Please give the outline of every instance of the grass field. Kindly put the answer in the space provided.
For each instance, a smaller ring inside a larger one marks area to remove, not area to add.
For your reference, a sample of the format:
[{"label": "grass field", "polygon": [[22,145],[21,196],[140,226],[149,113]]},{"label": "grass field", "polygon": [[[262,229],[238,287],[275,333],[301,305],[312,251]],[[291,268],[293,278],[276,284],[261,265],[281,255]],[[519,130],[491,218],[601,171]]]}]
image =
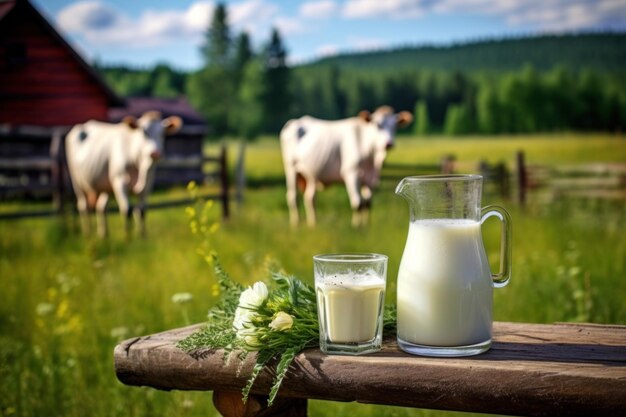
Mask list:
[{"label": "grass field", "polygon": [[[189,229],[184,207],[149,212],[147,219],[149,238],[124,240],[120,219],[113,214],[110,219],[111,237],[106,241],[84,238],[77,231],[78,222],[73,217],[1,221],[0,229],[0,416],[216,416],[209,393],[160,392],[152,389],[127,387],[116,381],[111,354],[116,343],[122,339],[202,321],[215,298],[216,282],[208,265],[195,253],[200,241]],[[510,210],[513,220],[513,277],[509,286],[495,291],[494,314],[495,320],[536,322],[573,321],[626,324],[626,202],[570,198],[520,207],[513,202],[486,193],[482,204],[498,203]],[[235,207],[233,215],[211,238],[229,274],[244,284],[265,278],[264,266],[271,260],[304,280],[312,280],[312,254],[339,251],[372,251],[390,256],[388,302],[395,299],[395,278],[409,222],[406,204],[392,192],[398,179],[385,179],[375,194],[370,227],[353,231],[345,189],[332,186],[318,196],[318,228],[289,229],[285,202],[279,149],[276,141],[266,139],[247,147],[247,178],[253,186],[246,191],[243,206]],[[455,153],[460,169],[474,172],[480,159],[513,165],[515,151],[523,149],[530,163],[553,164],[575,164],[593,162],[626,162],[626,139],[610,136],[554,135],[550,136],[447,139],[401,138],[387,161],[398,164],[437,164],[444,153]],[[309,415],[424,416],[442,413],[402,408],[310,401]],[[491,261],[497,263],[497,221],[484,227],[485,239]],[[182,292],[192,293],[192,303],[174,304],[172,295]],[[217,204],[210,214],[219,221]],[[230,154],[233,161],[236,153],[233,144]]]}]

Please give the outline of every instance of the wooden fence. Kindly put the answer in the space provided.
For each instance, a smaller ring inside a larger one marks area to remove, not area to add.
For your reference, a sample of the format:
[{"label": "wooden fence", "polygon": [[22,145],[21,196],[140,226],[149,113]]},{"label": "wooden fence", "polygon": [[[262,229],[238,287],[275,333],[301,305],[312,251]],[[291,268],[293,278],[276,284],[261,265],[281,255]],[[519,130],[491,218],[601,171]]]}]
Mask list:
[{"label": "wooden fence", "polygon": [[[68,129],[60,128],[52,128],[22,127],[18,129],[0,128],[0,199],[13,199],[17,197],[27,197],[51,201],[49,208],[43,209],[0,213],[0,219],[9,219],[55,215],[62,212],[67,201],[73,198],[65,157],[63,141]],[[155,187],[162,187],[185,183],[191,180],[201,181],[209,179],[218,182],[219,192],[200,196],[203,198],[221,201],[223,218],[228,218],[230,214],[229,178],[226,146],[223,144],[218,155],[173,155],[165,158],[159,162]],[[176,199],[149,204],[149,208],[161,208],[189,204],[191,199]]]},{"label": "wooden fence", "polygon": [[[496,194],[506,199],[512,199],[522,205],[527,204],[529,195],[535,200],[549,200],[565,197],[577,197],[626,200],[626,163],[602,163],[567,165],[546,165],[529,163],[524,152],[520,151],[515,154],[515,160],[512,166],[503,161],[496,163],[479,162],[477,170],[484,178],[484,189],[486,193]],[[381,174],[383,180],[396,181],[407,175],[448,174],[457,173],[458,167],[455,155],[449,154],[442,157],[439,164],[410,164],[386,163]],[[466,169],[468,164],[462,164]]]},{"label": "wooden fence", "polygon": [[491,164],[480,162],[479,169],[485,180],[486,187],[490,187],[504,198],[514,197],[522,205],[527,203],[529,193],[536,195],[542,195],[544,199],[551,199],[565,197],[578,197],[612,199],[626,199],[626,163],[600,163],[569,165],[544,165],[527,163],[525,153],[519,150],[515,157],[515,167],[511,173],[505,163]]}]

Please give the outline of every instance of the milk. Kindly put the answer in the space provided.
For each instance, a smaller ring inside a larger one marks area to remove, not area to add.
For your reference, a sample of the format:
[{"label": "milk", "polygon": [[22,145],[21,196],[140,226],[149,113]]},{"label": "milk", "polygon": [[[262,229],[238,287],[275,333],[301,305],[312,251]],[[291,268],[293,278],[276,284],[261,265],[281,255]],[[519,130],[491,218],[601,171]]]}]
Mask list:
[{"label": "milk", "polygon": [[466,346],[483,342],[491,339],[492,311],[492,284],[489,266],[483,246],[479,221],[464,219],[416,220],[410,224],[407,241],[399,269],[397,289],[397,332],[399,340],[418,345],[445,347]]},{"label": "milk", "polygon": [[325,329],[329,341],[333,343],[348,343],[369,341],[375,338],[378,325],[382,325],[379,321],[380,314],[383,307],[385,280],[372,272],[366,277],[360,276],[357,281],[353,275],[335,275],[325,278],[323,283],[317,284],[318,309],[322,324],[322,329]]}]

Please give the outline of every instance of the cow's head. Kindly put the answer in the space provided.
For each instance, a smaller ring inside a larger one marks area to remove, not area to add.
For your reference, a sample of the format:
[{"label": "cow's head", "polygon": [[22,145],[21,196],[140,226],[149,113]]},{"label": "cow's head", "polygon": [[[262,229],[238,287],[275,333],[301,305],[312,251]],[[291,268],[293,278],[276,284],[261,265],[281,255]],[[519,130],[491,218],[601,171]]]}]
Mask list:
[{"label": "cow's head", "polygon": [[128,115],[122,122],[138,132],[136,145],[138,172],[138,178],[133,190],[137,194],[143,192],[146,186],[152,179],[150,174],[153,170],[155,162],[162,157],[164,146],[164,140],[166,135],[176,133],[182,126],[182,122],[181,118],[177,116],[173,116],[163,119],[161,113],[157,111],[150,111],[145,113],[138,119]]},{"label": "cow's head", "polygon": [[371,126],[369,130],[373,136],[374,146],[377,150],[382,149],[390,149],[394,144],[395,134],[397,127],[404,127],[412,122],[413,118],[411,112],[404,111],[397,113],[389,106],[380,106],[374,113],[364,110],[359,113],[359,117]]},{"label": "cow's head", "polygon": [[132,116],[127,116],[121,121],[134,129],[140,129],[143,133],[143,142],[141,149],[142,156],[149,156],[154,160],[158,160],[161,156],[163,152],[165,135],[176,133],[182,126],[182,122],[181,118],[177,116],[173,116],[163,119],[161,113],[157,111],[150,111],[145,113],[138,119]]},{"label": "cow's head", "polygon": [[373,170],[369,174],[369,182],[371,186],[377,186],[381,170],[386,156],[387,150],[394,145],[395,134],[397,127],[402,127],[408,125],[414,119],[410,112],[404,111],[397,113],[389,106],[381,106],[374,113],[364,110],[359,113],[359,117],[365,122],[365,126],[361,131],[362,138],[367,144],[366,146],[373,165]]}]

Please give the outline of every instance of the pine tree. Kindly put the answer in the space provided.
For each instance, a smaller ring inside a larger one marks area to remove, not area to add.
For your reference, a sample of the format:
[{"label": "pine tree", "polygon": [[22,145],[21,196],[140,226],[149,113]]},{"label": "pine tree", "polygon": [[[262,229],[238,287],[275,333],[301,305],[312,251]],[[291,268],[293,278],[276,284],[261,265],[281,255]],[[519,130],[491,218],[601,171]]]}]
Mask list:
[{"label": "pine tree", "polygon": [[237,38],[235,42],[235,50],[233,66],[234,66],[235,79],[236,85],[239,85],[243,75],[244,70],[249,61],[253,58],[253,53],[251,49],[249,36],[247,32],[242,32]]},{"label": "pine tree", "polygon": [[265,85],[264,81],[265,71],[263,63],[258,59],[250,59],[245,66],[242,73],[242,77],[238,94],[238,103],[237,110],[233,115],[233,123],[236,133],[248,140],[253,139],[261,133],[264,127],[265,113],[263,103],[263,99],[265,95]]},{"label": "pine tree", "polygon": [[275,27],[272,31],[270,41],[265,50],[265,81],[266,89],[264,94],[265,124],[265,131],[274,133],[279,131],[290,115],[290,109],[291,101],[289,85],[290,83],[290,71],[286,62],[287,56],[287,52],[278,31]]},{"label": "pine tree", "polygon": [[428,113],[427,104],[425,100],[418,100],[415,106],[415,133],[418,135],[427,135],[429,131],[429,118]]},{"label": "pine tree", "polygon": [[230,30],[227,19],[227,11],[224,3],[219,3],[214,10],[210,25],[205,35],[205,42],[201,49],[206,65],[209,66],[219,67],[223,69],[229,68],[231,64],[231,39]]},{"label": "pine tree", "polygon": [[186,90],[191,103],[206,117],[213,134],[219,136],[228,133],[231,128],[229,124],[230,114],[235,104],[235,94],[236,90],[233,69],[232,47],[226,9],[223,4],[218,4],[215,8],[210,27],[206,33],[205,43],[201,48],[205,63],[205,67],[189,77]]}]

